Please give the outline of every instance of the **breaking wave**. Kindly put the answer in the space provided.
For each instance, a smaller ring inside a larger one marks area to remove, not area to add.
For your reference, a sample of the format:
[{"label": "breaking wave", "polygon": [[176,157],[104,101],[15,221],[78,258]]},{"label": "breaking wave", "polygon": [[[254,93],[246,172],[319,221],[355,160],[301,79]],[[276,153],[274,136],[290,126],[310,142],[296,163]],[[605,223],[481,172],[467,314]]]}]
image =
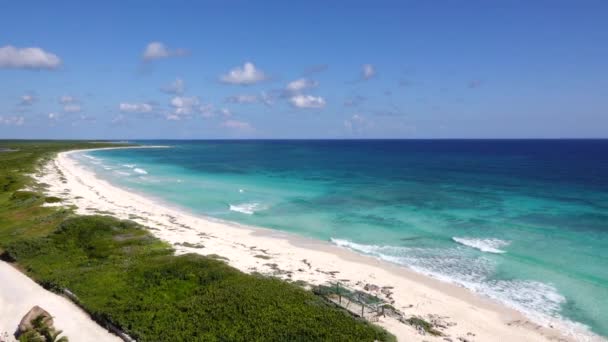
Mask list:
[{"label": "breaking wave", "polygon": [[501,254],[506,252],[500,249],[502,247],[508,246],[511,242],[493,238],[485,239],[474,238],[462,237],[453,237],[452,240],[460,244],[477,249],[483,252]]},{"label": "breaking wave", "polygon": [[[331,238],[331,242],[335,245],[391,262],[405,266],[415,271],[435,278],[444,281],[462,286],[474,292],[491,298],[521,312],[539,324],[547,326],[552,325],[558,325],[566,332],[575,336],[592,335],[588,327],[582,324],[566,320],[559,315],[562,305],[566,302],[566,298],[560,294],[553,285],[531,280],[501,279],[492,279],[496,266],[496,262],[484,256],[472,258],[460,248],[431,248],[360,244],[343,239]],[[497,242],[490,246],[482,245],[484,249],[497,249]],[[499,240],[503,246],[504,241]]]},{"label": "breaking wave", "polygon": [[239,212],[244,214],[251,215],[255,213],[256,212],[267,209],[266,207],[259,203],[254,202],[252,203],[245,203],[236,205],[230,204],[229,205],[229,209],[232,211]]}]

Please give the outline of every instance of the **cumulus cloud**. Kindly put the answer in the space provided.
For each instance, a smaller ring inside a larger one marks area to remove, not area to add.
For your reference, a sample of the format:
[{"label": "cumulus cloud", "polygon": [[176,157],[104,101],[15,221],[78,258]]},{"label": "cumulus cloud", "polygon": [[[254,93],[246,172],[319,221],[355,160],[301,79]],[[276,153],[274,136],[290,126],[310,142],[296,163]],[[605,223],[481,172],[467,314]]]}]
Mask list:
[{"label": "cumulus cloud", "polygon": [[0,124],[4,125],[13,126],[20,126],[24,124],[26,119],[22,116],[4,116],[0,115]]},{"label": "cumulus cloud", "polygon": [[325,99],[321,97],[317,97],[310,95],[304,95],[300,94],[292,97],[289,100],[294,107],[301,108],[321,108],[325,107],[326,103]]},{"label": "cumulus cloud", "polygon": [[220,81],[226,83],[230,84],[245,85],[249,85],[257,83],[263,81],[267,79],[267,77],[263,71],[256,68],[254,64],[250,62],[246,62],[242,67],[236,67],[230,70],[227,74],[220,76]]},{"label": "cumulus cloud", "polygon": [[250,131],[248,130],[253,130],[253,127],[247,122],[236,120],[227,120],[223,122],[222,122],[221,126],[227,128],[232,129]]},{"label": "cumulus cloud", "polygon": [[147,103],[120,103],[119,106],[119,110],[124,113],[149,113],[153,111],[153,106]]},{"label": "cumulus cloud", "polygon": [[179,78],[176,79],[176,80],[165,86],[161,88],[161,91],[166,93],[171,94],[179,95],[184,93],[185,89],[185,84],[183,80]]},{"label": "cumulus cloud", "polygon": [[196,97],[190,97],[176,96],[171,99],[170,104],[174,109],[165,117],[169,120],[179,120],[190,117],[193,114],[199,110],[200,100]]},{"label": "cumulus cloud", "polygon": [[29,106],[33,104],[37,99],[35,96],[28,94],[24,95],[22,95],[20,99],[19,105],[24,106]]},{"label": "cumulus cloud", "polygon": [[362,67],[362,71],[361,76],[363,80],[368,80],[372,78],[376,75],[376,71],[374,66],[371,64],[364,64]]},{"label": "cumulus cloud", "polygon": [[172,50],[167,47],[164,43],[155,41],[156,42],[150,42],[146,47],[142,55],[143,60],[148,61],[178,56],[183,56],[187,54],[187,50],[183,49],[176,49]]},{"label": "cumulus cloud", "polygon": [[19,48],[9,45],[0,48],[0,68],[29,69],[57,69],[61,64],[61,59],[53,53],[47,52],[42,49],[37,47]]},{"label": "cumulus cloud", "polygon": [[301,78],[296,80],[295,80],[287,84],[286,89],[287,91],[297,93],[295,92],[300,92],[318,86],[318,82],[305,78]]}]

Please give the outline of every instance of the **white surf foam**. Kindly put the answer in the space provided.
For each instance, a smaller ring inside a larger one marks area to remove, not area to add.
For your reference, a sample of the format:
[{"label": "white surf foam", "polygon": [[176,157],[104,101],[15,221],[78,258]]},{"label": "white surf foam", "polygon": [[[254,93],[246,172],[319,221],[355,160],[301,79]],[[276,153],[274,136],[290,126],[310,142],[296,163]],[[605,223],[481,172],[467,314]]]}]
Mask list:
[{"label": "white surf foam", "polygon": [[137,165],[135,164],[122,164],[122,166],[129,168],[133,168]]},{"label": "white surf foam", "polygon": [[147,174],[149,173],[145,170],[140,168],[134,168],[133,171],[139,174]]},{"label": "white surf foam", "polygon": [[252,202],[254,203],[245,203],[236,205],[230,204],[229,205],[229,209],[232,211],[239,212],[245,214],[251,215],[259,211],[264,210],[267,208],[266,207],[259,203],[258,203]]},{"label": "white surf foam", "polygon": [[84,155],[82,156],[91,160],[98,160],[100,159],[86,154],[82,154]]},{"label": "white surf foam", "polygon": [[511,243],[508,241],[492,238],[485,239],[462,237],[453,237],[452,240],[463,245],[477,249],[483,252],[500,254],[507,253],[499,248],[507,246]]},{"label": "white surf foam", "polygon": [[[406,266],[416,272],[424,274],[446,282],[462,286],[472,291],[491,298],[522,313],[538,324],[548,327],[552,326],[580,341],[596,341],[597,336],[590,331],[589,327],[583,324],[565,319],[559,313],[566,300],[553,285],[530,280],[499,280],[490,278],[496,267],[495,262],[486,257],[471,258],[466,256],[461,249],[455,248],[444,249],[361,244],[343,239],[330,238],[331,242],[338,246],[394,263]],[[489,248],[497,249],[497,244]]]}]

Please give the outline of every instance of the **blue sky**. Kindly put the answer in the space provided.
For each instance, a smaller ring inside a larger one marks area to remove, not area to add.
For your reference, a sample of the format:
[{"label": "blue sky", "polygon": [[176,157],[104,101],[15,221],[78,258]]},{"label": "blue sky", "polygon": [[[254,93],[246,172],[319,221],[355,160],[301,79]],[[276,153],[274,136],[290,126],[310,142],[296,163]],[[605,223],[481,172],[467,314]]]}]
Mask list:
[{"label": "blue sky", "polygon": [[339,1],[106,1],[93,4],[81,1],[0,1],[0,138],[370,138],[513,138],[608,137],[608,2],[604,1]]}]

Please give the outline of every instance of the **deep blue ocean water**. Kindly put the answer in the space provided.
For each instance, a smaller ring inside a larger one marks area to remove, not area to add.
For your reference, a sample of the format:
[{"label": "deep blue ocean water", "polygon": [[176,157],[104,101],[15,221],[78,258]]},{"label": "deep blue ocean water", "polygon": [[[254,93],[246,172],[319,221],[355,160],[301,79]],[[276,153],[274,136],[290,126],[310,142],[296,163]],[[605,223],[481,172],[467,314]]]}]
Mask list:
[{"label": "deep blue ocean water", "polygon": [[369,141],[145,141],[139,143],[172,146],[167,149],[133,149],[84,152],[76,157],[100,176],[118,185],[146,193],[194,212],[241,223],[278,229],[333,242],[337,245],[403,265],[499,300],[540,320],[550,317],[560,317],[583,324],[601,335],[608,336],[608,140],[373,140]]}]

